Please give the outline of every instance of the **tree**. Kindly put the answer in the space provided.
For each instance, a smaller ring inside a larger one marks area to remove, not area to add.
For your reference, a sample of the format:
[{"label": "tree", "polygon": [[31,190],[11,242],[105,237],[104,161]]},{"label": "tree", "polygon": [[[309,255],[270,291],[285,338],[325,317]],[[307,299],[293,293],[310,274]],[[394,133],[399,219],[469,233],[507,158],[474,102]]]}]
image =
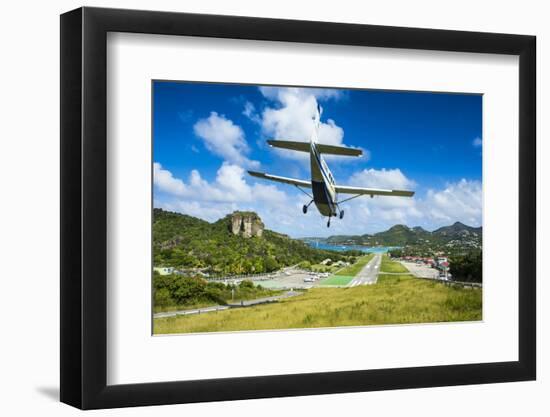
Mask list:
[{"label": "tree", "polygon": [[279,269],[281,267],[280,266],[276,259],[272,256],[269,257],[265,259],[265,268],[266,272],[271,272]]},{"label": "tree", "polygon": [[389,252],[390,257],[395,258],[399,258],[403,257],[403,251],[400,249],[392,249],[390,253]]},{"label": "tree", "polygon": [[252,289],[254,288],[254,284],[252,281],[248,280],[244,280],[240,282],[239,287],[242,289]]},{"label": "tree", "polygon": [[452,279],[456,281],[473,282],[482,282],[482,251],[471,252],[463,256],[454,257],[450,261],[450,272],[452,275]]},{"label": "tree", "polygon": [[170,291],[166,288],[161,288],[159,289],[154,291],[154,305],[160,307],[164,307],[169,306],[174,304],[174,302],[170,295]]},{"label": "tree", "polygon": [[303,261],[298,264],[298,265],[300,268],[308,270],[311,269],[311,262],[307,261]]}]

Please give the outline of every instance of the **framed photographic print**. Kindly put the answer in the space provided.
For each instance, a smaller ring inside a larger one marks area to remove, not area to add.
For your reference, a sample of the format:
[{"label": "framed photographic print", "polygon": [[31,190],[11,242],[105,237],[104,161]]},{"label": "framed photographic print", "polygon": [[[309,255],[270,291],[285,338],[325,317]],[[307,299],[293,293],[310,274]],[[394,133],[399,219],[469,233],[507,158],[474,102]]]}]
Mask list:
[{"label": "framed photographic print", "polygon": [[61,15],[61,401],[85,409],[531,380],[536,376],[535,257],[535,38],[530,36],[144,11],[83,8]]}]

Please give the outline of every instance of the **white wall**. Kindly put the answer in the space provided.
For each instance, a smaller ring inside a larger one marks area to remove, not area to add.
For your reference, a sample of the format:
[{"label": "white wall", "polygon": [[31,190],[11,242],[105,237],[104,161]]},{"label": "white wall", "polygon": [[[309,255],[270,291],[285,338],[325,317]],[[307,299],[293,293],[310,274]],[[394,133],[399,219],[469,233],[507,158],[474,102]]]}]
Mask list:
[{"label": "white wall", "polygon": [[[81,2],[64,0],[53,4],[46,2],[10,2],[3,5],[1,24],[1,87],[0,173],[2,197],[0,208],[0,252],[3,265],[0,304],[2,339],[0,346],[0,409],[4,415],[42,414],[73,415],[78,411],[58,403],[58,278],[59,142],[59,13],[81,6]],[[548,165],[541,167],[544,155],[549,158],[549,146],[540,139],[548,134],[548,122],[541,117],[550,93],[543,71],[548,72],[550,30],[543,1],[525,1],[518,2],[465,0],[458,2],[426,1],[399,1],[373,2],[345,0],[328,3],[278,0],[272,3],[252,0],[124,1],[88,1],[87,5],[98,6],[258,16],[436,28],[533,34],[538,36],[539,201],[539,256],[541,265],[550,240],[549,220],[540,213],[550,210],[548,189],[543,195],[542,183],[550,174]],[[196,416],[296,415],[303,412],[323,416],[343,414],[352,415],[462,416],[473,415],[548,415],[550,407],[546,392],[550,391],[548,354],[550,339],[550,327],[546,322],[550,312],[550,303],[540,302],[550,295],[550,286],[542,275],[547,269],[539,265],[539,361],[537,382],[322,396],[103,411],[98,415],[173,415],[185,413]],[[22,267],[29,267],[29,273],[21,273]]]}]

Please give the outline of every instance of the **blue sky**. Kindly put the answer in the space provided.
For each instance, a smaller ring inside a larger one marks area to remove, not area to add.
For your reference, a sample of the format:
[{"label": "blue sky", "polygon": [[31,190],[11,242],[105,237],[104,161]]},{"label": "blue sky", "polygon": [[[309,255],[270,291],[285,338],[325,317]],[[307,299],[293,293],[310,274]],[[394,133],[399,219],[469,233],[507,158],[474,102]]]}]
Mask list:
[{"label": "blue sky", "polygon": [[[395,224],[420,225],[429,230],[458,221],[477,226],[481,224],[482,136],[482,96],[478,95],[360,90],[273,87],[156,81],[153,85],[153,117],[154,205],[213,221],[234,210],[256,210],[269,228],[295,236],[324,236],[332,234],[360,234],[381,231]],[[386,197],[359,198],[347,204],[345,219],[333,221],[330,230],[315,209],[303,215],[300,208],[308,198],[291,186],[267,182],[247,176],[246,170],[251,169],[303,179],[309,179],[307,155],[272,149],[266,146],[265,139],[308,141],[313,127],[311,118],[318,102],[323,109],[320,142],[363,148],[363,158],[326,158],[337,183],[376,187],[406,188],[416,191],[414,199]]]}]

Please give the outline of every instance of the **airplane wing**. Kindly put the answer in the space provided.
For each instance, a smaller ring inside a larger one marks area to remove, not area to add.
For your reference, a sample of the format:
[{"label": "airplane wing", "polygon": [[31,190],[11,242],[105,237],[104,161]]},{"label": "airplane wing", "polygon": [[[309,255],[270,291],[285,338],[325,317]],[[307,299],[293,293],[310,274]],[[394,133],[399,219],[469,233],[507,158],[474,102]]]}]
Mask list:
[{"label": "airplane wing", "polygon": [[303,187],[307,187],[311,188],[311,182],[309,181],[302,180],[285,177],[279,176],[258,172],[252,171],[247,171],[250,175],[255,177],[273,181]]},{"label": "airplane wing", "polygon": [[367,188],[348,186],[343,186],[335,185],[335,190],[337,193],[346,194],[364,195],[368,195],[375,196],[373,195],[390,196],[411,197],[414,195],[414,191],[399,190],[381,189]]}]

